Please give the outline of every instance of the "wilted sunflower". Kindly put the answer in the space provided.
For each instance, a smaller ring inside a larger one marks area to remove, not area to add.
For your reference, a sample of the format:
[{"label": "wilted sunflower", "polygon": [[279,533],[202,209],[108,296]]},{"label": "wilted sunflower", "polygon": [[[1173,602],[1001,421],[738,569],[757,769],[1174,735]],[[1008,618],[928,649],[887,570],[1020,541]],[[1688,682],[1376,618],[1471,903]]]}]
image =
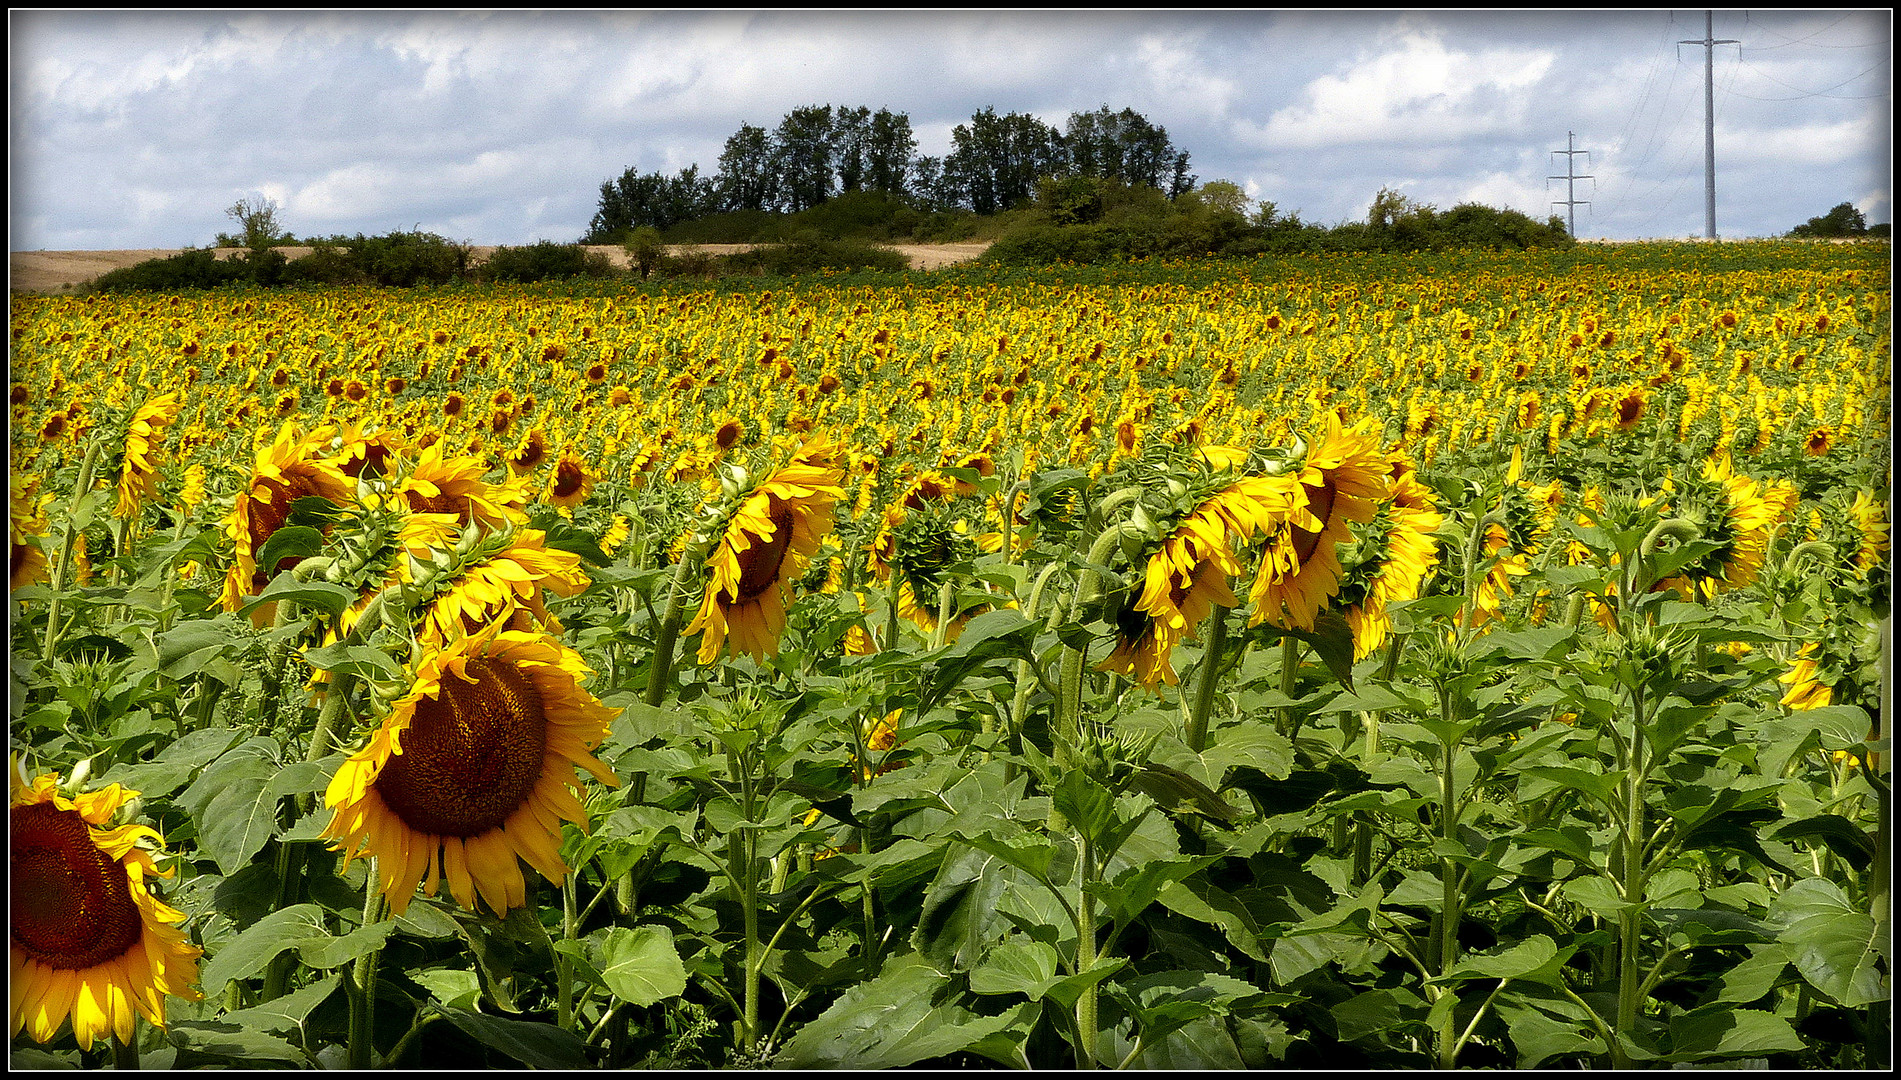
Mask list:
[{"label": "wilted sunflower", "polygon": [[156,469],[150,458],[162,430],[176,421],[182,402],[175,391],[150,400],[136,410],[128,426],[118,488],[118,499],[115,512],[122,520],[136,517],[145,499],[151,496],[157,477]]},{"label": "wilted sunflower", "polygon": [[[343,506],[351,502],[355,486],[333,460],[317,456],[319,449],[327,444],[331,429],[322,428],[300,437],[294,422],[284,424],[273,442],[256,453],[254,472],[250,482],[238,492],[233,508],[223,526],[235,549],[235,558],[228,572],[221,600],[225,610],[236,611],[245,595],[258,595],[274,573],[294,564],[295,558],[285,558],[274,568],[258,567],[255,560],[269,539],[286,522],[297,499],[316,495]],[[264,606],[254,611],[253,618],[269,618]]]},{"label": "wilted sunflower", "polygon": [[493,485],[483,480],[486,470],[480,461],[469,457],[446,457],[443,445],[439,442],[423,449],[405,479],[395,487],[396,492],[414,513],[453,513],[464,528],[474,523],[495,531],[526,520],[527,486],[517,479]]},{"label": "wilted sunflower", "polygon": [[717,659],[730,636],[732,653],[747,652],[757,661],[776,653],[785,622],[785,591],[799,577],[832,524],[832,505],[842,494],[843,471],[833,462],[838,449],[823,438],[800,448],[786,465],[732,500],[737,503],[718,532],[707,560],[708,573],[702,605],[686,633],[703,632],[698,662],[705,665]]},{"label": "wilted sunflower", "polygon": [[426,652],[413,669],[410,692],[396,702],[366,745],[340,765],[324,800],[336,813],[321,835],[346,857],[377,856],[381,891],[395,914],[404,912],[418,884],[433,898],[443,880],[459,906],[474,911],[477,895],[497,917],[526,903],[526,885],[518,857],[558,886],[568,870],[559,853],[562,820],[587,827],[575,765],[614,787],[619,780],[593,753],[618,710],[605,707],[580,685],[589,671],[578,655],[544,634],[493,630]]},{"label": "wilted sunflower", "polygon": [[109,1033],[126,1045],[134,1042],[135,1013],[163,1028],[167,995],[198,1001],[202,996],[192,989],[202,952],[175,925],[186,918],[150,893],[146,878],[172,874],[158,869],[151,852],[138,846],[141,839],[163,840],[153,828],[135,824],[107,827],[124,804],[138,794],[117,784],[69,799],[56,791],[57,777],[48,773],[28,782],[17,762],[10,770],[10,975],[13,1036],[25,1029],[36,1042],[50,1043],[70,1018],[73,1035],[84,1050]]},{"label": "wilted sunflower", "polygon": [[1281,627],[1311,630],[1319,610],[1339,590],[1342,570],[1334,548],[1351,539],[1351,522],[1369,523],[1375,514],[1377,501],[1385,496],[1388,465],[1375,437],[1358,431],[1346,432],[1336,414],[1328,413],[1326,431],[1309,451],[1298,475],[1298,490],[1288,517],[1269,535],[1261,564],[1249,594],[1255,607],[1249,625],[1270,621]]}]

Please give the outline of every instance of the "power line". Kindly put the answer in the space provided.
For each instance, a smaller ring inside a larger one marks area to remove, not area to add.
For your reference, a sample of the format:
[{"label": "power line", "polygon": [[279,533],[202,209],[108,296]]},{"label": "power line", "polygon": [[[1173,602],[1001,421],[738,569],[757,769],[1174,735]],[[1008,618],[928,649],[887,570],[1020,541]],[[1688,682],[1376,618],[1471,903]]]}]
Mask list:
[{"label": "power line", "polygon": [[1869,100],[1887,95],[1855,96],[1833,96],[1828,92],[1856,81],[1875,71],[1888,62],[1886,57],[1848,79],[1819,91],[1807,91],[1802,88],[1787,83],[1750,64],[1747,59],[1739,55],[1739,62],[1754,73],[1785,88],[1798,91],[1798,96],[1790,98],[1763,98],[1739,94],[1735,96],[1749,97],[1753,100],[1778,101],[1789,101],[1817,97],[1825,97],[1837,100]]}]

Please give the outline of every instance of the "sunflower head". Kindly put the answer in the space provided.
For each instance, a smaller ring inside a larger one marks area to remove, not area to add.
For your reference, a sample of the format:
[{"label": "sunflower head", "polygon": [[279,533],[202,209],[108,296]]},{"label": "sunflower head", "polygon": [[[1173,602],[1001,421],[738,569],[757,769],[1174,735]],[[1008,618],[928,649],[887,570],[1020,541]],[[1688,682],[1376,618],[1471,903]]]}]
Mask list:
[{"label": "sunflower head", "polygon": [[[355,486],[334,460],[321,455],[329,441],[330,429],[324,428],[299,436],[295,422],[285,424],[270,445],[258,451],[251,479],[238,493],[232,510],[225,520],[225,531],[234,547],[234,561],[228,573],[221,601],[227,610],[236,611],[244,595],[260,594],[271,576],[295,563],[294,557],[281,560],[276,567],[260,567],[256,560],[271,536],[290,521],[297,500],[317,496],[341,507],[352,504]],[[258,608],[253,617],[269,617],[263,608]]]},{"label": "sunflower head", "polygon": [[50,774],[28,780],[16,762],[10,770],[10,937],[14,1036],[24,1029],[36,1042],[52,1042],[66,1021],[83,1049],[109,1034],[128,1044],[133,1041],[135,1014],[163,1028],[167,995],[198,1001],[202,996],[192,989],[202,950],[190,944],[177,926],[186,916],[164,904],[149,889],[147,878],[166,876],[140,841],[162,839],[154,829],[132,823],[113,827],[113,820],[137,793],[115,784],[99,791],[67,797],[57,792],[58,778]]},{"label": "sunflower head", "polygon": [[545,501],[551,505],[564,509],[571,509],[585,501],[594,489],[596,478],[588,473],[581,461],[571,454],[563,453],[544,492]]},{"label": "sunflower head", "polygon": [[397,700],[367,743],[340,766],[325,796],[335,814],[322,835],[349,858],[377,855],[381,890],[395,914],[404,911],[418,884],[432,897],[445,879],[457,904],[473,911],[478,900],[498,916],[526,903],[526,884],[518,858],[558,885],[568,870],[560,855],[562,820],[586,827],[587,814],[576,794],[585,791],[573,772],[578,765],[606,784],[617,785],[617,777],[593,755],[618,710],[605,707],[580,685],[589,672],[579,656],[546,634],[491,629],[426,652],[411,670],[410,691]]}]

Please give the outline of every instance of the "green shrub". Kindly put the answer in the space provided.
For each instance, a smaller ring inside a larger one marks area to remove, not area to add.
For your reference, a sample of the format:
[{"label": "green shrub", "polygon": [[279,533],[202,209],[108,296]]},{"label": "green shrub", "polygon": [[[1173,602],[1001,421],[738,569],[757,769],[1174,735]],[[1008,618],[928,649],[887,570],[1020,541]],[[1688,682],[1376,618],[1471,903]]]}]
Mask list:
[{"label": "green shrub", "polygon": [[899,273],[909,271],[909,261],[899,253],[863,242],[834,240],[810,234],[804,234],[784,244],[762,246],[749,251],[726,256],[721,261],[723,268],[730,272],[788,276],[829,270],[844,272],[863,270]]},{"label": "green shrub", "polygon": [[191,249],[172,256],[149,260],[103,274],[91,283],[94,291],[115,292],[142,290],[157,291],[212,288],[224,285],[244,283],[252,280],[252,269],[244,260],[219,260],[211,249]]},{"label": "green shrub", "polygon": [[282,276],[282,283],[289,285],[316,285],[325,286],[367,284],[371,279],[345,247],[330,241],[316,241],[311,244],[312,251],[303,257],[292,261],[285,267]]},{"label": "green shrub", "polygon": [[506,282],[531,282],[586,277],[612,277],[617,273],[605,255],[590,252],[580,244],[564,244],[543,240],[531,245],[520,247],[499,246],[481,267],[479,276],[484,280]]}]

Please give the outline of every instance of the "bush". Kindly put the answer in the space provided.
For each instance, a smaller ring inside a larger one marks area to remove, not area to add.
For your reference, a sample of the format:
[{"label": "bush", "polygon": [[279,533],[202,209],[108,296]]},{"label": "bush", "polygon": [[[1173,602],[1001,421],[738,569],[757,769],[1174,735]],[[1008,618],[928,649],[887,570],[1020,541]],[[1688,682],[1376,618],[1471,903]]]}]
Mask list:
[{"label": "bush", "polygon": [[473,253],[468,245],[454,243],[437,234],[416,231],[396,232],[369,238],[360,233],[347,245],[351,259],[373,284],[406,287],[421,284],[443,284],[467,278]]},{"label": "bush", "polygon": [[283,269],[282,282],[288,285],[340,285],[369,284],[371,279],[347,249],[336,243],[328,241],[316,241],[311,244],[312,252],[299,259],[292,261]]},{"label": "bush", "polygon": [[734,272],[788,276],[829,270],[844,272],[863,270],[902,273],[909,270],[908,260],[897,252],[862,242],[834,240],[810,234],[803,234],[788,243],[761,247],[724,257],[721,261],[725,269]]},{"label": "bush", "polygon": [[103,274],[91,283],[94,291],[115,292],[142,290],[157,291],[212,288],[224,285],[250,282],[253,270],[244,260],[219,260],[211,249],[192,249],[173,256],[149,260]]},{"label": "bush", "polygon": [[580,244],[564,244],[543,240],[525,247],[498,247],[480,268],[479,275],[483,280],[505,282],[531,282],[586,277],[613,277],[617,272],[605,255],[590,252]]}]

